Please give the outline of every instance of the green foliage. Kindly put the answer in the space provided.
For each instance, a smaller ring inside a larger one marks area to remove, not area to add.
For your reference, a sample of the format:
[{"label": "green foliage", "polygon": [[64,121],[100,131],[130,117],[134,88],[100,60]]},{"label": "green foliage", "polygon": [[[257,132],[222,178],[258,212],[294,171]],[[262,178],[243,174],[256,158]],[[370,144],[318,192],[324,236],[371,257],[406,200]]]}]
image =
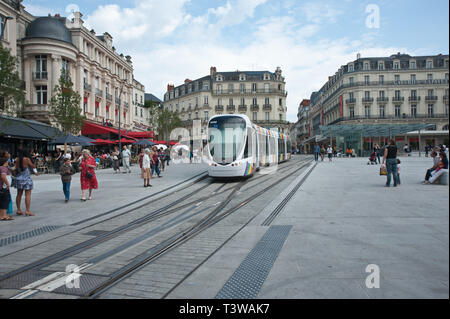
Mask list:
[{"label": "green foliage", "polygon": [[160,108],[158,103],[154,102],[155,101],[147,100],[149,101],[145,101],[144,105],[147,109],[148,107],[149,115],[149,122],[148,124],[155,130],[158,126],[158,120]]},{"label": "green foliage", "polygon": [[173,129],[177,128],[182,127],[182,122],[177,113],[176,112],[172,112],[166,109],[160,108],[158,114],[158,128],[160,138],[161,136],[166,140],[170,137],[166,135],[170,133]]},{"label": "green foliage", "polygon": [[0,111],[4,111],[12,116],[21,116],[22,114],[25,94],[22,81],[17,70],[18,63],[18,59],[12,56],[9,48],[3,48],[0,44]]},{"label": "green foliage", "polygon": [[78,93],[72,89],[73,85],[72,81],[66,72],[63,69],[59,81],[59,85],[56,85],[54,89],[54,94],[50,101],[50,115],[60,126],[62,130],[65,134],[71,134],[76,135],[81,131],[86,117],[82,114],[82,110],[80,105],[81,97]]}]

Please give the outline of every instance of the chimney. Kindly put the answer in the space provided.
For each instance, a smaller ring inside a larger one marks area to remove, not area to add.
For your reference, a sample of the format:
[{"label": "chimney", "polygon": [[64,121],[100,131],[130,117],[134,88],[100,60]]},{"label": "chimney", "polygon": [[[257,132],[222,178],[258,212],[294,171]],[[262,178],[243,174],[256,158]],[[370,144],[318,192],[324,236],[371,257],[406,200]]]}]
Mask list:
[{"label": "chimney", "polygon": [[174,85],[172,84],[168,84],[167,86],[167,90],[168,92],[172,90],[173,88],[174,90]]},{"label": "chimney", "polygon": [[193,81],[189,79],[185,79],[184,83],[187,84]]},{"label": "chimney", "polygon": [[56,18],[60,18],[60,14],[58,13],[56,14],[55,15]]},{"label": "chimney", "polygon": [[211,67],[210,70],[210,75],[213,76],[217,73],[216,67]]},{"label": "chimney", "polygon": [[361,54],[359,53],[357,53],[357,60],[361,58]]}]

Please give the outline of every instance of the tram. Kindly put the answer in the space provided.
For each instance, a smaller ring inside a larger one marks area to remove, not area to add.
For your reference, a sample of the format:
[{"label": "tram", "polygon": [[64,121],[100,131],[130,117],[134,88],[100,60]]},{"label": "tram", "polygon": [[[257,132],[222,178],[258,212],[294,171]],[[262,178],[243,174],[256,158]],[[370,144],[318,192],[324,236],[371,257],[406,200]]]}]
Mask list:
[{"label": "tram", "polygon": [[264,167],[276,165],[291,159],[291,141],[287,135],[271,130],[266,129],[252,123],[246,115],[236,114],[215,115],[209,120],[207,129],[208,141],[206,151],[209,164],[208,172],[210,177],[220,178],[231,177],[246,177],[253,176],[254,172]]}]

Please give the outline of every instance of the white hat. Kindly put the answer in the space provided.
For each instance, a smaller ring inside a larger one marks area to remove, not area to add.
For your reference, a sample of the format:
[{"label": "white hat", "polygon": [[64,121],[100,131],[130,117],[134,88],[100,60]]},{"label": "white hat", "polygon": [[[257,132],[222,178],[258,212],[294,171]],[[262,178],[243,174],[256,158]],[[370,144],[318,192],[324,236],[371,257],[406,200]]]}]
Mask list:
[{"label": "white hat", "polygon": [[64,158],[69,159],[71,159],[71,154],[70,153],[66,153],[64,156]]}]

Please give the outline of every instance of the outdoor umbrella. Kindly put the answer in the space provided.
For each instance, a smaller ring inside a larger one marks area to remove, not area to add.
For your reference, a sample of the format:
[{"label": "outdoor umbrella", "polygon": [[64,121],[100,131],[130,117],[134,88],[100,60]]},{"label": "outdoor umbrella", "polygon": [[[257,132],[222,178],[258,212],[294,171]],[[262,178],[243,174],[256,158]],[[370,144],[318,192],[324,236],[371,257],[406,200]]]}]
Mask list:
[{"label": "outdoor umbrella", "polygon": [[151,146],[156,145],[155,143],[146,139],[143,139],[135,143],[135,145],[147,146]]},{"label": "outdoor umbrella", "polygon": [[[59,137],[48,143],[51,144],[55,144],[59,145],[66,144],[72,145],[77,144],[82,146],[86,146],[93,145],[88,141],[86,137],[80,137],[70,134],[65,136]],[[93,141],[95,140],[90,140]]]},{"label": "outdoor umbrella", "polygon": [[189,147],[185,145],[181,144],[176,144],[178,145],[173,146],[173,151],[175,152],[179,152],[179,150],[186,150],[188,152],[190,151]]},{"label": "outdoor umbrella", "polygon": [[156,148],[160,149],[161,148],[165,149],[163,150],[167,149],[167,146],[162,144],[155,145],[156,147]]}]

